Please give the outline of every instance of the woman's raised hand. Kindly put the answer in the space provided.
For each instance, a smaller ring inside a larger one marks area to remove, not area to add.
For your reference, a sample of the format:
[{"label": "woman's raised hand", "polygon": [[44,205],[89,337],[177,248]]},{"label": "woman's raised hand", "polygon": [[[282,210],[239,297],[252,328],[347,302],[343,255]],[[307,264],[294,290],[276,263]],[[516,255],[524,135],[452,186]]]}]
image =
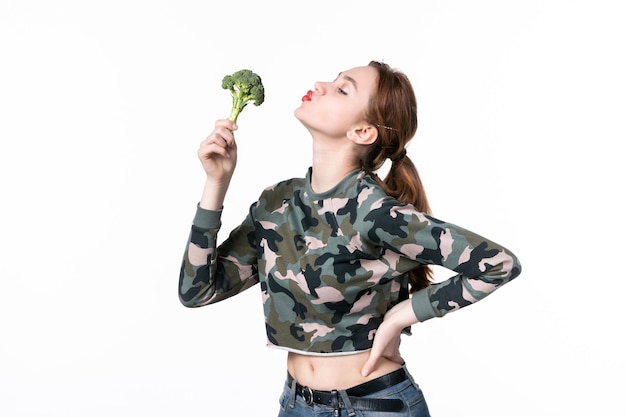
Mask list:
[{"label": "woman's raised hand", "polygon": [[237,125],[231,121],[226,119],[220,119],[215,122],[215,128],[201,144],[198,150],[198,156],[206,173],[207,177],[205,187],[202,198],[200,202],[200,206],[206,209],[218,210],[222,207],[224,198],[229,184],[236,166],[237,158],[237,147],[233,132],[237,129]]},{"label": "woman's raised hand", "polygon": [[237,158],[237,147],[233,132],[237,129],[237,125],[231,121],[226,119],[216,120],[214,129],[209,135],[200,145],[198,152],[198,156],[207,175],[207,179],[218,182],[229,181],[235,169]]}]

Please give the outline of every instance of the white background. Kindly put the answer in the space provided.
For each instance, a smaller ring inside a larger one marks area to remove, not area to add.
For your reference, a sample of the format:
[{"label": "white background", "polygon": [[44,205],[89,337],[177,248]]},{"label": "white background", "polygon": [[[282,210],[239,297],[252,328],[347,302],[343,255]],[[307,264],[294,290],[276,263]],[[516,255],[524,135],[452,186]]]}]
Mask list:
[{"label": "white background", "polygon": [[378,1],[106,1],[0,1],[0,416],[58,417],[222,415],[275,416],[285,374],[285,353],[266,348],[259,287],[223,303],[199,309],[185,309],[177,300],[177,282],[182,253],[204,177],[195,153],[199,143],[211,130],[215,119],[227,116],[231,97],[220,87],[222,76],[247,67],[263,76],[267,100],[261,107],[248,107],[239,119],[239,165],[225,206],[224,229],[235,227],[261,189],[279,180],[304,174],[310,162],[310,139],[292,113],[315,80],[333,80],[339,71],[380,59],[406,72],[413,81],[419,102],[420,129],[408,152],[419,168],[436,216],[483,234],[509,247],[521,258],[524,269],[520,278],[485,300],[457,313],[413,327],[414,335],[403,340],[403,355],[426,395],[433,416],[626,416],[624,396],[624,207],[623,203],[626,76],[624,13],[618,9],[619,1],[500,0]]}]

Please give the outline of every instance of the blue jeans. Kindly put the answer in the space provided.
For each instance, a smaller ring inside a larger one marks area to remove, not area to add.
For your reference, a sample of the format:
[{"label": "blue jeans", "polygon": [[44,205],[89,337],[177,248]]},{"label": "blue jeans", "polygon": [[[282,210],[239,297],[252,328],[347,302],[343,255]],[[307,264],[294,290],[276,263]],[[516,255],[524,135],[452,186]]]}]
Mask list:
[{"label": "blue jeans", "polygon": [[[363,397],[363,398],[394,399],[399,399],[403,401],[405,405],[404,409],[399,412],[388,412],[366,411],[355,409],[351,410],[348,405],[340,410],[339,417],[430,417],[429,410],[421,390],[407,371],[409,378],[397,384]],[[290,385],[286,383],[280,398],[280,412],[277,417],[335,417],[333,408],[328,406],[315,404],[308,405],[303,398],[295,393]]]}]

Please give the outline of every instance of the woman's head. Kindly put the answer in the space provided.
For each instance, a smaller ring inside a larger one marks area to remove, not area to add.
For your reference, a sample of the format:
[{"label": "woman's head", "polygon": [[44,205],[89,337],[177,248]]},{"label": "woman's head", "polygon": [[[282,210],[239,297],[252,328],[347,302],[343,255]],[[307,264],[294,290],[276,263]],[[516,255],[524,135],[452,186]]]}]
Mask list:
[{"label": "woman's head", "polygon": [[369,66],[362,66],[342,71],[333,81],[319,81],[314,83],[314,90],[308,92],[302,99],[302,104],[296,109],[294,114],[307,129],[311,132],[315,139],[322,138],[332,138],[337,143],[349,138],[354,140],[354,132],[366,137],[357,137],[356,146],[367,143],[368,139],[375,140],[376,134],[375,128],[366,131],[360,130],[369,126],[364,116],[376,88],[377,80],[377,71]]}]

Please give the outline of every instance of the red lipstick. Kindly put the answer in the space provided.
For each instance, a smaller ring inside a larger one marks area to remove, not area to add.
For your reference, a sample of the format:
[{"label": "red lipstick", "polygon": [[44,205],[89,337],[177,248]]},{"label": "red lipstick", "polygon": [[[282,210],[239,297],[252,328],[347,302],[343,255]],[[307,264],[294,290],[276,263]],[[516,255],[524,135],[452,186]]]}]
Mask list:
[{"label": "red lipstick", "polygon": [[308,92],[307,90],[306,96],[305,94],[302,98],[303,103],[305,101],[311,101],[313,92],[310,90]]}]

